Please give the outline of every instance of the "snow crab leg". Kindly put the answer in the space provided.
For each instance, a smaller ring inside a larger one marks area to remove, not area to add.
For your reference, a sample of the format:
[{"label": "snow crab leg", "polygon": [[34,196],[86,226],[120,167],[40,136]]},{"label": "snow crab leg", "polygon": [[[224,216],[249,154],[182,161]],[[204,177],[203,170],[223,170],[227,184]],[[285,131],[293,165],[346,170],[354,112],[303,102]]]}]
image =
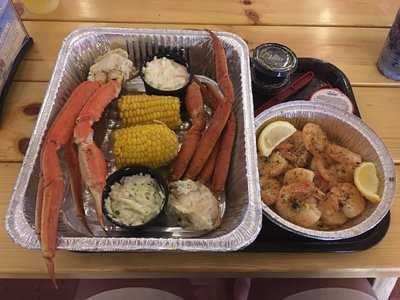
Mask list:
[{"label": "snow crab leg", "polygon": [[75,206],[76,211],[76,215],[88,231],[92,236],[93,234],[87,223],[82,198],[82,183],[81,185],[82,180],[79,165],[78,155],[77,150],[73,141],[73,137],[71,137],[71,140],[65,145],[64,150],[64,156],[67,162],[68,173],[70,181],[73,199]]},{"label": "snow crab leg", "polygon": [[78,148],[79,165],[83,181],[88,188],[94,199],[96,212],[98,220],[101,226],[104,227],[104,223],[102,209],[102,193],[105,183],[107,172],[107,168],[103,153],[94,142],[93,135],[94,131],[92,127],[93,123],[99,120],[103,111],[109,103],[120,94],[121,85],[117,80],[112,80],[99,88],[96,92],[87,102],[81,111],[77,119],[74,131],[74,141]]},{"label": "snow crab leg", "polygon": [[[217,87],[214,86],[207,83],[201,83],[200,85],[202,93],[206,103],[210,106],[213,111],[215,111],[220,103],[225,100],[223,96]],[[204,184],[208,184],[213,175],[218,152],[220,147],[220,141],[218,140],[205,164],[200,173],[197,179]]]},{"label": "snow crab leg", "polygon": [[[35,220],[37,226],[36,230],[40,236],[42,252],[46,262],[49,274],[55,286],[56,286],[54,275],[54,259],[57,237],[57,233],[59,213],[64,196],[64,182],[60,162],[58,155],[58,151],[70,141],[75,124],[75,120],[82,108],[90,97],[96,92],[100,85],[99,83],[86,81],[79,85],[73,92],[51,126],[45,139],[41,154],[41,160],[40,164],[41,172],[38,189],[37,197],[36,212],[37,220]],[[82,202],[80,198],[75,201]]]},{"label": "snow crab leg", "polygon": [[234,91],[233,84],[229,76],[226,54],[224,49],[220,40],[216,35],[216,34],[211,31],[207,30],[211,37],[215,54],[214,57],[215,57],[216,75],[217,82],[223,94],[227,101],[233,104],[234,100]]},{"label": "snow crab leg", "polygon": [[[206,169],[200,173],[200,177],[203,181],[205,180],[204,176],[209,174],[203,174],[209,170],[206,167],[210,163],[209,161],[212,157],[215,165],[213,168],[213,176],[212,180],[211,189],[214,193],[214,194],[219,195],[224,189],[229,170],[235,135],[236,131],[236,119],[233,113],[231,113],[224,130],[220,138],[222,142],[218,142],[219,146],[217,150],[215,146],[212,153],[207,161],[206,165],[203,169]],[[224,98],[218,89],[214,86],[205,83],[202,87],[204,92],[207,96],[209,105],[214,109],[218,104],[223,102]],[[214,154],[216,158],[213,158]],[[217,151],[217,155],[215,152]]]},{"label": "snow crab leg", "polygon": [[[217,156],[216,163],[212,180],[212,191],[217,195],[221,193],[224,189],[229,170],[232,153],[236,130],[236,119],[233,112],[231,112],[225,128],[222,135],[221,145],[219,148]],[[213,32],[208,31],[212,38],[215,51],[222,54],[219,55],[219,59],[215,57],[216,67],[216,78],[219,86],[226,100],[227,101],[233,104],[234,100],[234,91],[232,82],[229,77],[225,53],[221,43],[217,36]],[[215,98],[218,98],[219,93],[215,92],[210,86],[210,90]],[[224,101],[221,97],[218,102]]]},{"label": "snow crab leg", "polygon": [[209,157],[206,162],[205,166],[202,169],[197,179],[199,181],[208,186],[209,186],[209,182],[213,175],[215,167],[217,156],[220,146],[220,141],[217,141],[217,142],[212,151]]},{"label": "snow crab leg", "polygon": [[42,203],[43,205],[43,177],[41,173],[39,176],[38,188],[36,196],[35,209],[35,230],[36,234],[40,237],[41,225]]},{"label": "snow crab leg", "polygon": [[172,167],[171,180],[174,181],[181,179],[184,174],[191,159],[195,151],[201,136],[201,133],[205,125],[203,106],[203,98],[200,90],[200,86],[196,82],[192,82],[189,86],[185,98],[185,105],[188,112],[190,116],[192,124],[185,136],[180,150],[177,157],[174,162]]},{"label": "snow crab leg", "polygon": [[223,192],[228,175],[232,153],[235,138],[236,128],[236,118],[232,112],[222,135],[221,144],[219,148],[218,153],[216,158],[215,167],[212,180],[211,190],[217,195]]},{"label": "snow crab leg", "polygon": [[196,178],[204,166],[225,126],[231,113],[234,97],[233,85],[229,77],[226,56],[221,42],[217,36],[212,32],[208,31],[211,37],[214,50],[214,56],[216,68],[216,74],[218,83],[225,97],[225,101],[221,102],[215,111],[208,127],[199,141],[198,146],[195,152],[189,168],[185,176],[190,179]]}]

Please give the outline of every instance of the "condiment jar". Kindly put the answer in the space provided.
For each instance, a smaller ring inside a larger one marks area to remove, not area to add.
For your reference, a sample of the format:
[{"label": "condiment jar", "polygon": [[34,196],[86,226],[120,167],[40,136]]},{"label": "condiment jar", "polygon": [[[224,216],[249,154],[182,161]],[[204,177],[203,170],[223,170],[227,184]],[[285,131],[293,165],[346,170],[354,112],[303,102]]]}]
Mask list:
[{"label": "condiment jar", "polygon": [[342,92],[339,89],[335,88],[324,88],[317,91],[310,97],[310,101],[318,102],[321,103],[332,106],[336,106],[335,107],[350,113],[354,113],[354,107],[350,99]]},{"label": "condiment jar", "polygon": [[295,53],[287,47],[283,45],[275,43],[267,43],[257,46],[254,50],[251,59],[251,70],[253,87],[257,93],[268,95],[274,95],[281,89],[287,85],[290,81],[290,75],[296,70],[298,62]]}]

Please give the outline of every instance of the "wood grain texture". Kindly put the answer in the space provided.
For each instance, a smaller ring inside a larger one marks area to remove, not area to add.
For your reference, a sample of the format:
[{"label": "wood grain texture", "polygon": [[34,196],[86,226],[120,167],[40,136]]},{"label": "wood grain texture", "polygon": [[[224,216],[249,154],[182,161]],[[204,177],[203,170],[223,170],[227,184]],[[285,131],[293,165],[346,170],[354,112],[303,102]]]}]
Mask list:
[{"label": "wood grain texture", "polygon": [[[0,157],[0,161],[21,161],[23,157],[19,149],[19,140],[30,136],[36,120],[36,116],[22,112],[28,105],[42,102],[47,86],[47,82],[14,82],[5,103],[3,124],[0,130]],[[400,110],[400,104],[398,97],[400,90],[396,88],[356,87],[354,90],[357,101],[363,117],[367,124],[371,126],[384,141],[396,162],[400,162],[400,122],[398,122],[398,114]]]},{"label": "wood grain texture", "polygon": [[[398,0],[359,0],[355,1],[333,0],[284,0],[280,1],[270,0],[205,0],[201,1],[175,0],[164,1],[160,0],[135,1],[129,0],[63,0],[55,12],[45,15],[34,15],[26,11],[23,15],[24,23],[34,39],[34,44],[19,67],[5,103],[0,131],[0,175],[0,216],[3,220],[17,175],[21,166],[23,144],[30,136],[36,120],[37,105],[42,101],[62,40],[74,29],[95,26],[153,28],[209,28],[213,30],[233,32],[243,37],[251,49],[262,42],[276,42],[288,45],[300,56],[320,58],[335,64],[346,73],[355,87],[354,91],[364,120],[382,137],[396,162],[400,164],[400,123],[397,118],[400,107],[398,99],[400,82],[391,81],[380,75],[375,66],[376,61],[399,4]],[[400,203],[398,191],[392,211],[391,227],[384,240],[370,250],[353,253],[200,253],[74,253],[60,250],[57,254],[56,263],[57,277],[62,278],[112,278],[192,276],[207,276],[342,277],[400,276],[400,262],[397,251],[400,247]],[[13,243],[1,225],[0,230],[0,278],[47,278],[47,273],[39,251],[26,250]]]},{"label": "wood grain texture", "polygon": [[[276,42],[285,44],[294,50],[299,57],[314,57],[328,61],[336,65],[344,71],[355,86],[400,86],[400,82],[388,79],[380,74],[376,67],[376,63],[388,30],[377,28],[372,29],[358,28],[309,27],[251,26],[222,26],[208,25],[207,27],[214,30],[233,32],[242,37],[248,44],[251,49],[264,42]],[[19,81],[48,81],[51,75],[54,63],[63,40],[70,32],[78,28],[98,26],[150,28],[188,28],[203,29],[205,25],[172,25],[111,23],[53,22],[28,22],[24,22],[34,41],[34,45],[28,52],[23,62],[19,67],[15,79]],[[51,32],[47,29],[51,27]]]},{"label": "wood grain texture", "polygon": [[300,0],[296,1],[290,0],[250,0],[246,1],[236,0],[204,0],[200,1],[188,0],[149,0],[145,1],[119,0],[110,1],[106,0],[61,0],[58,8],[53,13],[42,15],[35,15],[26,10],[22,17],[26,20],[45,20],[82,21],[153,23],[165,24],[174,23],[186,24],[190,23],[209,24],[236,24],[295,25],[351,26],[362,26],[366,27],[387,26],[391,25],[398,7],[398,0],[388,0],[384,1],[368,0],[347,1],[339,0]]},{"label": "wood grain texture", "polygon": [[0,144],[0,161],[21,161],[23,158],[21,151],[24,147],[23,140],[30,137],[37,118],[36,114],[32,114],[26,113],[26,107],[32,104],[42,103],[44,94],[47,87],[47,83],[32,83],[28,82],[22,83],[18,83],[14,82],[11,86],[7,97],[4,102],[3,113],[1,121],[0,134],[1,143]]},{"label": "wood grain texture", "polygon": [[354,91],[363,118],[367,123],[378,135],[390,149],[391,154],[396,163],[400,163],[400,128],[398,128],[400,112],[399,100],[400,91],[395,88],[379,88],[365,87],[363,88],[355,88]]},{"label": "wood grain texture", "polygon": [[36,60],[24,59],[17,68],[16,73],[14,77],[14,81],[28,81],[41,82],[45,82],[49,81],[53,71],[55,63],[55,58],[50,60]]},{"label": "wood grain texture", "polygon": [[[400,201],[398,193],[392,211],[391,225],[385,238],[376,246],[366,251],[350,253],[215,253],[76,253],[65,251],[58,251],[56,258],[56,269],[58,278],[108,278],[197,276],[230,277],[234,276],[309,277],[357,277],[398,276],[400,272],[400,261],[398,257],[400,226]],[[11,241],[5,231],[4,226],[0,226],[0,243],[1,247],[0,264],[0,277],[32,277],[47,278],[47,273],[39,252],[23,249]],[[0,182],[0,215],[4,216],[17,174],[21,165],[17,163],[0,163],[3,178]]]}]

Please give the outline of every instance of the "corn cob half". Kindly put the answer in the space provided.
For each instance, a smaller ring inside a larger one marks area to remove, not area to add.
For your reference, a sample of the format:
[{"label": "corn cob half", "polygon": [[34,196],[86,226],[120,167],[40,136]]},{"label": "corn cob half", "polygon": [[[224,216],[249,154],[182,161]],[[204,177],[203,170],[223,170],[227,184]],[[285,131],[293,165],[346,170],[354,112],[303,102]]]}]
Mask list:
[{"label": "corn cob half", "polygon": [[113,153],[115,157],[117,166],[118,168],[130,165],[143,165],[151,168],[155,168],[166,165],[176,157],[178,149],[178,142],[176,134],[164,124],[146,124],[144,125],[140,125],[118,129],[113,132],[113,137],[114,141],[113,148]]},{"label": "corn cob half", "polygon": [[156,120],[163,122],[171,129],[175,129],[182,123],[180,115],[180,100],[176,97],[169,96],[147,95],[143,94],[141,95],[129,95],[121,97],[118,101],[118,106],[120,117],[124,127],[142,124],[151,123]]}]

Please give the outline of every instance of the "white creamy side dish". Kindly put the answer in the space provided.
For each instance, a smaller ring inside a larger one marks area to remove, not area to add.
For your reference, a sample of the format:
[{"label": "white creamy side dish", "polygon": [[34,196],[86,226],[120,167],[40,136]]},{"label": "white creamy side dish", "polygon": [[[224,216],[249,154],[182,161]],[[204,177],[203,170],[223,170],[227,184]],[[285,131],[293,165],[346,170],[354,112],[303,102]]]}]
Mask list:
[{"label": "white creamy side dish", "polygon": [[121,181],[121,183],[116,183],[111,186],[111,191],[108,198],[105,201],[105,207],[108,214],[112,219],[119,223],[131,226],[136,226],[144,224],[157,215],[161,210],[162,204],[165,198],[165,195],[161,189],[157,181],[149,175],[134,175],[125,177]]},{"label": "white creamy side dish", "polygon": [[155,57],[154,59],[147,63],[143,68],[144,80],[151,86],[157,89],[164,91],[170,91],[177,90],[183,87],[188,82],[189,78],[189,74],[186,67],[178,63],[171,59],[165,57],[159,58]]},{"label": "white creamy side dish", "polygon": [[170,183],[170,193],[169,200],[167,204],[167,211],[168,217],[179,225],[185,228],[195,230],[211,230],[219,226],[221,221],[219,205],[218,201],[212,193],[206,186],[199,182],[195,182],[191,180],[183,180]]},{"label": "white creamy side dish", "polygon": [[100,81],[104,83],[110,81],[108,80],[117,79],[121,81],[125,81],[131,78],[136,71],[132,61],[128,58],[128,54],[125,50],[121,49],[114,49],[99,57],[95,60],[95,64],[91,66],[89,71],[88,80],[93,81]]}]

